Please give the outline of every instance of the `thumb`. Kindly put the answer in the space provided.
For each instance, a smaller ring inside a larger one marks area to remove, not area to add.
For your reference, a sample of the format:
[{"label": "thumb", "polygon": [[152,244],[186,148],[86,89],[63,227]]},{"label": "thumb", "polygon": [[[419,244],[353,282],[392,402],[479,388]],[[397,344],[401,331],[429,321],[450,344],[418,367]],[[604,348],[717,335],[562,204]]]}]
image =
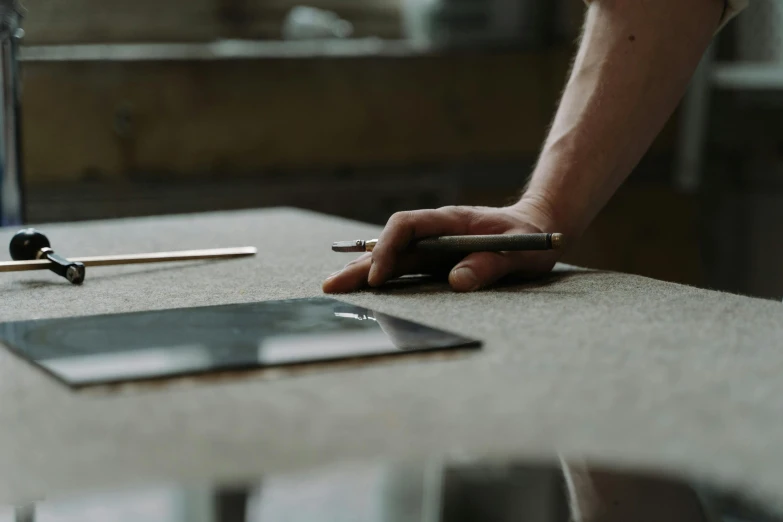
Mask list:
[{"label": "thumb", "polygon": [[492,284],[510,273],[512,269],[512,261],[507,254],[491,252],[479,252],[470,254],[453,268],[449,275],[449,283],[454,290],[465,292],[474,291]]}]

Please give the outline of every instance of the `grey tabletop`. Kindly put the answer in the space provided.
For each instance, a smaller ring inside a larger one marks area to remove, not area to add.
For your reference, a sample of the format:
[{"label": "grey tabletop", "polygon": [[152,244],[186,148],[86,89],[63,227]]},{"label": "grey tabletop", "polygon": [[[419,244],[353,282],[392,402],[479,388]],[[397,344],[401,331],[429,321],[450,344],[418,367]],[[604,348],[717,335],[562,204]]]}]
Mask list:
[{"label": "grey tabletop", "polygon": [[[783,493],[783,304],[672,284],[634,276],[558,266],[551,279],[470,294],[455,294],[435,283],[344,295],[340,299],[482,339],[484,349],[455,359],[404,359],[299,372],[249,373],[233,379],[193,380],[105,393],[71,392],[6,350],[0,352],[0,501],[10,501],[44,492],[163,478],[182,479],[282,472],[346,462],[419,459],[436,456],[487,458],[574,456],[612,463],[677,469],[752,486],[767,494]],[[7,320],[58,317],[323,295],[320,281],[351,258],[330,252],[331,241],[374,236],[379,228],[294,209],[265,210],[67,224],[42,225],[56,249],[73,256],[251,245],[260,248],[256,257],[229,261],[95,268],[83,287],[75,287],[47,272],[0,274],[0,319]],[[15,230],[0,230],[0,242],[7,244]]]}]

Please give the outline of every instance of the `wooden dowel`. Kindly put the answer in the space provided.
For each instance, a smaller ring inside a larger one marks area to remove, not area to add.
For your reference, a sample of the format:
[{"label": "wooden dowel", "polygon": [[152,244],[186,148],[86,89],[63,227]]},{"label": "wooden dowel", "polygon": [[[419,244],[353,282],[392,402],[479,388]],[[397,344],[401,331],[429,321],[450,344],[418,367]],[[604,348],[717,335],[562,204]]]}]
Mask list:
[{"label": "wooden dowel", "polygon": [[[84,263],[85,267],[169,262],[202,260],[224,258],[232,258],[250,256],[257,254],[257,249],[253,247],[241,247],[237,248],[231,248],[196,250],[122,255],[99,256],[76,258],[67,258],[71,261]],[[49,269],[50,261],[18,261],[0,262],[0,272],[8,272]]]}]

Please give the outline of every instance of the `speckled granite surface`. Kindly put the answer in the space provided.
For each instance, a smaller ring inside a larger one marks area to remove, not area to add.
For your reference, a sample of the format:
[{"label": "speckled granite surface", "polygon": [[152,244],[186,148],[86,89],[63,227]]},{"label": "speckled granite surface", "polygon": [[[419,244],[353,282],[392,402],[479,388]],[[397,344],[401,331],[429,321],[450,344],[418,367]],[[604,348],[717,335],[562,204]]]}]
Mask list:
[{"label": "speckled granite surface", "polygon": [[[559,267],[552,280],[460,296],[437,284],[354,294],[341,299],[481,338],[485,349],[452,360],[404,360],[307,372],[250,374],[231,380],[181,381],[173,385],[86,394],[68,390],[5,350],[0,351],[0,502],[50,491],[169,478],[191,479],[285,471],[349,461],[416,459],[441,454],[476,457],[551,456],[558,452],[612,463],[670,468],[751,484],[768,493],[783,493],[783,304],[670,284],[632,276]],[[0,275],[0,319],[13,320],[321,295],[320,281],[351,258],[330,252],[331,240],[375,235],[376,228],[292,209],[271,210],[45,226],[54,247],[71,256],[247,245],[261,249],[255,258],[222,262],[93,268],[84,287],[73,287],[46,271]],[[0,243],[6,245],[14,230],[2,230]]]}]

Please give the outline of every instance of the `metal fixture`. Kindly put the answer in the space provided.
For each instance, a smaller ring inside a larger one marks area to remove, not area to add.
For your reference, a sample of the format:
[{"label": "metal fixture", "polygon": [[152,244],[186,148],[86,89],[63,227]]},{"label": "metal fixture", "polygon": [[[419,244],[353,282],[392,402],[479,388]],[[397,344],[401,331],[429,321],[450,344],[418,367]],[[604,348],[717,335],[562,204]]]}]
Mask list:
[{"label": "metal fixture", "polygon": [[20,94],[20,86],[18,54],[20,42],[24,35],[21,25],[24,12],[18,0],[0,0],[0,81],[2,85],[2,103],[0,107],[0,226],[12,226],[21,225],[25,220],[25,206],[21,141]]}]

